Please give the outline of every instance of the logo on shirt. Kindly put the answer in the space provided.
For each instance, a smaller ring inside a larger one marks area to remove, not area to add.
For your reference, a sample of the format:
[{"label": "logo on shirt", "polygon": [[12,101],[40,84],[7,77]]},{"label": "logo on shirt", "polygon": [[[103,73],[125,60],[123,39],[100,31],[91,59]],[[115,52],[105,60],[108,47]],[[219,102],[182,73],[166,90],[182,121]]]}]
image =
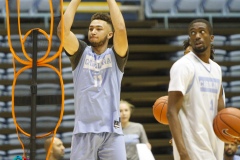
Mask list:
[{"label": "logo on shirt", "polygon": [[83,68],[90,69],[90,70],[99,71],[103,69],[112,67],[112,64],[111,55],[109,54],[105,56],[101,59],[97,59],[97,61],[93,56],[87,55],[86,56],[84,63],[84,64]]},{"label": "logo on shirt", "polygon": [[114,128],[120,128],[120,118],[119,121],[114,120]]},{"label": "logo on shirt", "polygon": [[219,88],[220,84],[220,80],[215,78],[207,77],[199,77],[200,86],[200,90],[203,92],[205,92],[218,93],[218,91],[220,87]]}]

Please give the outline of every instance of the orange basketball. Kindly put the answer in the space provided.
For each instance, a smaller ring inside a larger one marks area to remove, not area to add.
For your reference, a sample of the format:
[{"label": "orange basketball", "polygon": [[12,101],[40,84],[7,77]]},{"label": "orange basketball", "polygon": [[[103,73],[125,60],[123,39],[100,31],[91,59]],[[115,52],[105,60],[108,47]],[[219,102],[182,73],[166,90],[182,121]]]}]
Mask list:
[{"label": "orange basketball", "polygon": [[214,119],[213,125],[214,131],[218,138],[227,143],[232,142],[236,141],[235,140],[240,138],[240,110],[236,108],[230,107],[222,110],[218,113]]},{"label": "orange basketball", "polygon": [[163,96],[159,98],[155,101],[155,102],[153,106],[153,114],[155,118],[158,122],[163,124],[168,125],[167,113],[168,101],[168,96]]}]

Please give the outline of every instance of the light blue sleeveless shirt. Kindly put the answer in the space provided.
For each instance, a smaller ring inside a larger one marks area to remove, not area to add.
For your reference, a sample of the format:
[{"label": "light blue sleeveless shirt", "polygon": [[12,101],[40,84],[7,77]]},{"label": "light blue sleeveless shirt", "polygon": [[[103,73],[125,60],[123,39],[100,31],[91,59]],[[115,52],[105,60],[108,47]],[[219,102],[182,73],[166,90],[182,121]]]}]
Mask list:
[{"label": "light blue sleeveless shirt", "polygon": [[[81,50],[77,51],[73,56],[69,56],[70,58],[73,69],[74,97],[75,101],[75,124],[73,134],[82,133],[92,133],[111,132],[122,134],[122,128],[120,122],[120,114],[119,109],[121,86],[121,82],[123,75],[123,69],[127,61],[128,53],[126,57],[122,58],[118,56],[115,52],[113,48],[107,48],[105,52],[99,55],[92,50],[91,46],[87,46],[85,42],[81,41],[80,40]],[[80,61],[76,60],[79,59]]]}]

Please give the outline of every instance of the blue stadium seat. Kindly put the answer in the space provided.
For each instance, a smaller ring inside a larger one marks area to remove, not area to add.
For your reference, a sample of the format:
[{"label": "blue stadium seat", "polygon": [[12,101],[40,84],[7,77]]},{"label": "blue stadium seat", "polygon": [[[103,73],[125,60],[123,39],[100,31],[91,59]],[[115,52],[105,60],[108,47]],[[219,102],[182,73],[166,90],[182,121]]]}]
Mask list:
[{"label": "blue stadium seat", "polygon": [[[37,149],[36,152],[36,158],[35,156],[36,160],[40,159],[38,160],[42,160],[46,159],[46,152],[44,148],[39,148],[41,149]],[[38,144],[39,144],[39,143],[38,142]]]},{"label": "blue stadium seat", "polygon": [[[62,76],[64,80],[68,80],[73,79],[72,71],[72,67],[64,67],[66,68],[62,68]],[[69,59],[68,60],[69,62]]]},{"label": "blue stadium seat", "polygon": [[2,160],[6,160],[7,154],[7,152],[3,150],[0,150],[0,159]]},{"label": "blue stadium seat", "polygon": [[230,35],[228,39],[228,45],[239,46],[240,44],[240,34],[232,34],[234,35]]},{"label": "blue stadium seat", "polygon": [[74,99],[65,99],[64,102],[64,111],[74,111]]},{"label": "blue stadium seat", "polygon": [[38,67],[37,70],[37,78],[39,79],[43,79],[41,80],[45,79],[54,80],[59,79],[59,78],[56,72],[50,68],[46,67]]},{"label": "blue stadium seat", "polygon": [[37,128],[42,128],[46,127],[46,123],[47,124],[50,126],[56,126],[57,123],[59,119],[58,117],[47,116],[43,116],[41,117],[37,117]]},{"label": "blue stadium seat", "polygon": [[[0,47],[4,45],[2,44],[3,42],[3,37],[4,36],[0,35]],[[1,6],[0,8],[0,18],[1,16]],[[0,1],[0,6],[1,4],[1,0]]]},{"label": "blue stadium seat", "polygon": [[0,85],[0,96],[3,96],[5,92],[5,86],[4,85]]},{"label": "blue stadium seat", "polygon": [[[21,106],[16,104],[14,104],[14,108],[15,112],[19,112],[17,113],[24,112],[29,112],[31,110],[31,106],[29,105],[22,106],[21,104]],[[6,111],[8,112],[12,112],[12,101],[8,101],[6,107]]]},{"label": "blue stadium seat", "polygon": [[[31,8],[32,8],[33,4],[34,1],[32,0],[21,0],[20,6],[20,10],[22,14],[24,12],[29,13]],[[11,12],[17,12],[17,0],[9,0],[9,7]]]},{"label": "blue stadium seat", "polygon": [[4,16],[5,12],[5,0],[0,0],[0,17],[3,16]]},{"label": "blue stadium seat", "polygon": [[172,45],[183,46],[183,42],[189,38],[189,35],[178,35],[180,36],[176,36],[176,38],[171,42],[169,43]]},{"label": "blue stadium seat", "polygon": [[231,104],[230,102],[229,106],[239,108],[240,110],[240,96],[235,96],[231,98]]},{"label": "blue stadium seat", "polygon": [[152,12],[167,12],[169,13],[174,11],[174,8],[176,0],[151,0],[146,0],[146,2],[148,1],[149,5],[150,4]]},{"label": "blue stadium seat", "polygon": [[177,9],[177,13],[178,12],[182,13],[180,12],[194,13],[198,14],[200,11],[199,9],[201,8],[199,7],[201,2],[201,0],[177,0],[176,5]]},{"label": "blue stadium seat", "polygon": [[[220,66],[222,71],[222,76],[227,76],[228,74],[228,67],[226,66],[221,66],[223,65]],[[214,60],[215,60],[215,59],[214,58]]]},{"label": "blue stadium seat", "polygon": [[236,51],[232,51],[228,52],[228,57],[229,61],[240,61],[240,50],[234,50]]},{"label": "blue stadium seat", "polygon": [[64,115],[62,119],[61,126],[64,127],[72,127],[73,129],[74,125],[75,115],[74,114],[72,115]]},{"label": "blue stadium seat", "polygon": [[60,88],[59,84],[51,83],[41,83],[43,84],[39,84],[38,83],[37,88],[38,95],[58,95],[62,92],[60,92]]},{"label": "blue stadium seat", "polygon": [[[6,103],[2,101],[0,101],[0,112],[6,111]],[[1,125],[0,127],[1,129]]]},{"label": "blue stadium seat", "polygon": [[64,84],[64,91],[65,95],[73,95],[74,91],[74,87],[73,83],[67,83],[69,84]]},{"label": "blue stadium seat", "polygon": [[222,35],[214,35],[214,39],[213,44],[215,46],[220,46],[225,45],[226,41],[227,41],[227,37]]},{"label": "blue stadium seat", "polygon": [[72,139],[72,137],[73,133],[71,132],[63,132],[61,135],[61,139],[63,143],[63,144],[70,143],[71,143]]},{"label": "blue stadium seat", "polygon": [[227,4],[229,12],[232,13],[240,13],[240,7],[239,3],[240,5],[240,0],[229,0]]},{"label": "blue stadium seat", "polygon": [[6,77],[5,74],[5,69],[0,68],[0,80],[5,78]]},{"label": "blue stadium seat", "polygon": [[203,12],[206,13],[215,13],[213,12],[217,13],[215,12],[219,13],[223,13],[226,8],[227,0],[203,0],[202,4],[203,8]]},{"label": "blue stadium seat", "polygon": [[240,92],[240,80],[236,80],[238,81],[233,81],[229,82],[229,87],[228,91],[233,92]]},{"label": "blue stadium seat", "polygon": [[[30,95],[30,86],[28,85],[24,85],[20,84],[22,85],[15,85],[14,90],[15,91],[14,94],[16,96],[23,96]],[[12,94],[12,86],[10,85],[11,86],[7,86],[7,95],[11,96]]]},{"label": "blue stadium seat", "polygon": [[239,77],[240,73],[240,65],[232,65],[234,66],[230,66],[229,69],[229,76],[235,77]]},{"label": "blue stadium seat", "polygon": [[5,118],[0,117],[0,128],[6,128],[7,127]]},{"label": "blue stadium seat", "polygon": [[[26,117],[18,117],[17,116],[16,121],[19,125],[21,128],[30,128],[31,123],[31,119]],[[8,128],[12,129],[16,128],[15,124],[14,123],[14,119],[12,118],[8,118],[7,120],[7,124]]]},{"label": "blue stadium seat", "polygon": [[[38,12],[43,12],[50,13],[50,11],[49,0],[36,0],[38,4],[37,3],[37,8]],[[59,0],[52,0],[53,12],[59,14]]]},{"label": "blue stadium seat", "polygon": [[1,63],[5,62],[6,56],[5,58],[5,53],[4,52],[0,52],[0,63]]},{"label": "blue stadium seat", "polygon": [[214,52],[214,61],[222,61],[227,59],[227,51],[222,49],[215,49]]},{"label": "blue stadium seat", "polygon": [[65,52],[62,52],[62,58],[61,56],[62,60],[62,63],[69,64],[70,66],[70,60],[68,56],[67,56]]},{"label": "blue stadium seat", "polygon": [[[1,145],[5,144],[7,140],[7,136],[3,134],[0,134],[0,145]],[[1,154],[0,153],[0,155],[1,155]]]}]

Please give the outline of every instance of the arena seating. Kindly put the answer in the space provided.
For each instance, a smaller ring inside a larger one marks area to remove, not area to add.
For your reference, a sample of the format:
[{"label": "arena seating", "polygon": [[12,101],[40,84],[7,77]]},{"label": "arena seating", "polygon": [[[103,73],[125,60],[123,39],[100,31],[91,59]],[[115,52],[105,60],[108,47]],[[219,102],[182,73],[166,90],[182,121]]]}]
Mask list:
[{"label": "arena seating", "polygon": [[[147,133],[149,140],[152,145],[152,151],[156,160],[172,160],[172,148],[169,142],[171,136],[168,125],[159,124],[154,118],[152,112],[152,106],[156,99],[161,96],[167,95],[167,89],[169,81],[169,70],[173,63],[179,58],[183,56],[182,42],[187,36],[186,27],[182,25],[186,20],[181,21],[181,29],[177,25],[175,29],[171,21],[167,22],[168,26],[173,26],[166,29],[166,22],[161,22],[161,17],[149,17],[146,13],[146,20],[142,21],[126,21],[130,51],[129,60],[126,66],[124,76],[122,82],[122,89],[121,98],[127,100],[135,105],[135,109],[131,118],[132,121],[142,123]],[[228,28],[218,27],[220,23],[214,22],[214,31],[216,43],[214,42],[216,54],[216,61],[221,65],[223,73],[223,84],[226,94],[227,106],[239,107],[239,96],[240,92],[239,87],[239,66],[240,61],[239,56],[240,46],[238,35],[240,29],[236,26],[232,26],[232,21]],[[15,128],[13,123],[11,111],[11,94],[13,74],[12,63],[12,57],[7,44],[7,32],[3,28],[0,32],[1,37],[0,42],[1,49],[0,60],[0,83],[2,86],[3,93],[0,99],[0,125],[0,141],[5,142],[1,146],[0,157],[12,157],[21,147],[15,136],[16,144],[9,145],[14,139]],[[65,91],[65,110],[63,120],[58,131],[58,135],[64,142],[66,154],[65,160],[69,159],[70,145],[71,138],[74,112],[71,67],[68,57],[63,52],[62,57],[63,76]],[[176,6],[172,13],[177,13],[173,17],[179,15],[181,20],[181,14],[188,12],[195,14],[201,12],[196,4],[191,11],[186,11],[185,4],[188,0],[178,0],[171,4]],[[78,39],[86,40],[87,36],[87,28],[90,21],[75,21],[72,28],[74,32],[78,34]],[[48,106],[43,106],[39,113],[43,117],[41,124],[47,123],[51,119],[56,120],[57,113],[51,113],[59,106],[51,106],[50,110]],[[39,69],[38,72],[41,77],[41,84],[46,84],[50,85],[56,82],[52,79],[57,75],[52,75],[45,69]],[[30,83],[31,74],[26,71],[24,76],[19,79],[20,84]],[[24,111],[18,113],[23,117],[29,117],[29,110],[30,106],[25,105]],[[38,158],[42,157],[44,153],[42,149],[43,145],[41,141],[37,147]],[[133,5],[126,1],[122,0],[118,2],[122,5]],[[22,54],[20,46],[17,46],[18,54]],[[232,10],[236,10],[234,13],[240,12],[232,6]],[[202,4],[202,0],[193,0],[197,2]],[[43,21],[40,26],[46,27]],[[56,92],[60,90],[55,85]],[[136,1],[138,8],[140,3]],[[27,30],[30,26],[25,25]],[[150,2],[145,0],[145,4]],[[238,1],[236,0],[232,0],[231,2]],[[168,12],[167,17],[171,14]]]},{"label": "arena seating", "polygon": [[239,5],[239,0],[167,0],[145,0],[145,13],[146,19],[163,19],[164,21],[164,26],[165,28],[169,28],[169,22],[171,19],[180,18],[184,19],[187,18],[206,17],[212,24],[215,18],[234,18],[239,17],[240,9]]}]

